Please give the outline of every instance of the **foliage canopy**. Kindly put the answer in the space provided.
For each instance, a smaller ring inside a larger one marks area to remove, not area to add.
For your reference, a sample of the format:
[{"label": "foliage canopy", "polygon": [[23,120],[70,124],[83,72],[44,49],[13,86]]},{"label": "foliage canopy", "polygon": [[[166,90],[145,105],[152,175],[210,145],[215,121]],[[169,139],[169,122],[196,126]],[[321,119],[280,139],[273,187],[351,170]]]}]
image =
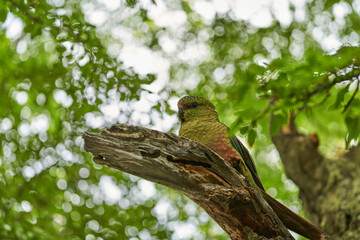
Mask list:
[{"label": "foliage canopy", "polygon": [[[250,146],[254,145],[254,153],[265,188],[273,195],[295,208],[300,206],[296,193],[296,188],[285,176],[274,147],[270,141],[270,134],[275,134],[294,115],[301,132],[319,134],[321,150],[329,156],[358,143],[360,130],[359,68],[360,64],[359,31],[360,1],[280,1],[285,8],[280,8],[276,1],[270,1],[269,6],[261,6],[249,16],[244,17],[235,3],[226,3],[198,1],[135,2],[91,0],[43,0],[37,1],[5,0],[0,6],[0,64],[0,137],[1,144],[0,153],[0,238],[5,239],[82,239],[215,239],[227,239],[223,232],[194,204],[174,191],[150,183],[132,176],[96,165],[83,150],[81,135],[85,130],[102,128],[118,122],[154,127],[167,131],[176,131],[175,101],[184,94],[202,95],[214,102],[223,122],[231,126],[235,133],[246,138]],[[268,21],[260,24],[255,20],[258,13],[268,17]],[[181,235],[182,228],[188,230],[190,235]],[[138,63],[143,57],[145,62],[141,68]],[[273,114],[271,127],[268,119]],[[284,10],[288,15],[284,20]]]}]

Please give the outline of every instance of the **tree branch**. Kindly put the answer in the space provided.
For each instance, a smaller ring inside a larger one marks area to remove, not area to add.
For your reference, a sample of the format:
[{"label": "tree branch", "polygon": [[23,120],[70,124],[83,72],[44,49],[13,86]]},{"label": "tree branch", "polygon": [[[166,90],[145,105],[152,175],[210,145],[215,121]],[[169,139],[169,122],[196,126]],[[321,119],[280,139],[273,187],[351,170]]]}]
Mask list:
[{"label": "tree branch", "polygon": [[315,134],[305,135],[298,132],[295,125],[294,120],[291,115],[290,121],[288,126],[283,126],[280,132],[271,138],[278,150],[284,165],[286,171],[289,177],[302,189],[308,194],[317,195],[323,186],[323,182],[327,182],[325,176],[327,176],[326,168],[323,168],[323,156],[318,151],[318,139]]},{"label": "tree branch", "polygon": [[319,203],[320,199],[327,200],[324,198],[320,198],[326,189],[329,177],[329,172],[324,157],[318,151],[319,140],[316,134],[305,135],[298,132],[294,120],[295,116],[292,112],[290,116],[290,120],[288,125],[282,127],[281,131],[276,135],[271,137],[279,153],[287,174],[290,179],[294,181],[299,188],[300,192],[300,197],[303,201],[306,215],[317,225],[320,225],[322,218],[320,213],[315,205]]},{"label": "tree branch", "polygon": [[187,196],[201,206],[225,231],[231,239],[293,239],[278,217],[261,196],[236,170],[214,152],[200,144],[173,134],[168,134],[157,131],[134,126],[120,125],[115,125],[108,129],[104,129],[99,133],[85,133],[83,137],[85,141],[85,150],[92,153],[96,163],[109,166],[120,170],[169,187],[179,191]]},{"label": "tree branch", "polygon": [[305,215],[310,218],[312,222],[318,225],[335,239],[347,240],[360,239],[360,222],[358,216],[360,216],[360,207],[359,203],[360,189],[360,178],[359,180],[360,170],[359,166],[360,160],[360,146],[354,147],[343,154],[336,155],[331,158],[326,158],[318,151],[319,141],[316,134],[305,135],[298,132],[295,125],[293,113],[288,126],[284,126],[278,134],[272,137],[272,139],[278,150],[287,174],[299,187],[299,195],[303,202]]}]

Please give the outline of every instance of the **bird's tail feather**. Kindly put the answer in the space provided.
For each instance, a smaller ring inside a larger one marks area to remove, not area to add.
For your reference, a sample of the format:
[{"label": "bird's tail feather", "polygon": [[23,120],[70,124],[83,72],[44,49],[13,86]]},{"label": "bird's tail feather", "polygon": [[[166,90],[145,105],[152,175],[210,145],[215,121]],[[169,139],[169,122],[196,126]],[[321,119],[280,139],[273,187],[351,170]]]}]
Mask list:
[{"label": "bird's tail feather", "polygon": [[278,216],[287,228],[311,240],[325,240],[330,236],[319,228],[312,224],[308,221],[292,211],[284,205],[279,202],[266,193],[265,191],[261,190],[262,195]]}]

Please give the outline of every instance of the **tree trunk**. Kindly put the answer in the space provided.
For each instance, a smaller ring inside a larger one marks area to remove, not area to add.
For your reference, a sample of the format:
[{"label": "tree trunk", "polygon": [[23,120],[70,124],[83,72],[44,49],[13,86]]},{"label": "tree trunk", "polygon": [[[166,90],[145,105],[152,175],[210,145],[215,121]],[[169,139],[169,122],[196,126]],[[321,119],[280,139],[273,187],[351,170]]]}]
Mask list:
[{"label": "tree trunk", "polygon": [[144,128],[124,125],[115,125],[109,129],[105,129],[98,133],[85,133],[83,137],[85,141],[85,150],[93,154],[95,163],[106,165],[143,178],[172,188],[186,195],[200,206],[223,228],[230,238],[235,240],[244,239],[293,239],[288,231],[271,208],[265,201],[257,190],[252,187],[236,170],[214,152],[200,144],[173,134],[168,134]]},{"label": "tree trunk", "polygon": [[299,188],[299,195],[303,202],[305,214],[314,224],[319,226],[334,239],[349,240],[360,239],[360,148],[358,147],[352,149],[342,156],[336,156],[332,159],[328,159],[319,153],[318,148],[319,143],[316,134],[307,135],[301,134],[296,130],[295,123],[291,121],[290,125],[282,128],[281,132],[276,135],[272,139],[279,152],[289,178],[292,179]]}]

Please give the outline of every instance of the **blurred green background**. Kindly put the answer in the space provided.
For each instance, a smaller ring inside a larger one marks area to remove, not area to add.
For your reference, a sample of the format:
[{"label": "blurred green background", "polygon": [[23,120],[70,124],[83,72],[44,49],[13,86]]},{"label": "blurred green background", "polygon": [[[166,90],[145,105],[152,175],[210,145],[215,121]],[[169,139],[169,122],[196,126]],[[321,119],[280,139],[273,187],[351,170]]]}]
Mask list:
[{"label": "blurred green background", "polygon": [[[201,208],[177,192],[124,173],[94,164],[91,155],[83,151],[82,134],[86,131],[96,131],[116,123],[132,124],[177,133],[176,102],[182,95],[189,94],[206,97],[216,105],[221,119],[250,147],[257,164],[259,174],[268,193],[301,214],[301,204],[298,198],[298,189],[285,175],[279,156],[269,137],[287,123],[290,111],[296,115],[296,123],[302,133],[318,133],[320,141],[320,151],[328,157],[334,157],[357,143],[359,134],[360,100],[357,94],[359,86],[359,25],[360,1],[289,0],[257,1],[181,1],[89,0],[5,0],[0,3],[0,201],[0,239],[175,239],[229,239]],[[272,125],[269,124],[270,114],[274,115]]]}]

